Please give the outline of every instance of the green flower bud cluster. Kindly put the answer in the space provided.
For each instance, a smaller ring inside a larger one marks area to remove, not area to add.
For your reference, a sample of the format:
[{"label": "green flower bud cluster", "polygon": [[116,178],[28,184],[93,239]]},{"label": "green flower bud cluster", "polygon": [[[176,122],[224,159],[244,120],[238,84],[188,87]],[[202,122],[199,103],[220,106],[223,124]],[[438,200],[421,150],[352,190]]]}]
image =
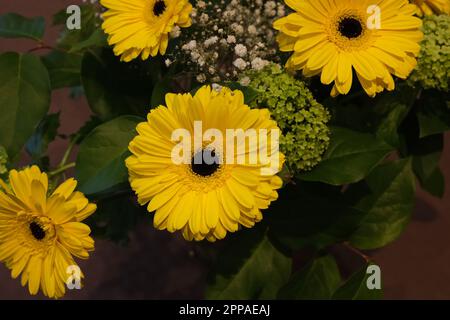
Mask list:
[{"label": "green flower bud cluster", "polygon": [[419,85],[426,89],[437,89],[443,91],[448,91],[450,84],[450,16],[446,15],[430,15],[423,18],[423,28],[424,38],[421,44],[421,49],[418,60],[418,65],[409,78],[408,83],[413,86]]},{"label": "green flower bud cluster", "polygon": [[330,119],[330,115],[327,109],[316,101],[310,91],[304,83],[285,72],[281,67],[276,64],[272,64],[259,71],[251,71],[246,74],[245,79],[250,79],[249,86],[259,92],[257,98],[251,103],[252,107],[266,108],[270,110],[272,117],[277,123],[283,134],[280,138],[280,148],[286,157],[286,162],[291,172],[296,173],[310,170],[320,162],[323,154],[328,149],[330,138],[330,131],[327,125]]}]

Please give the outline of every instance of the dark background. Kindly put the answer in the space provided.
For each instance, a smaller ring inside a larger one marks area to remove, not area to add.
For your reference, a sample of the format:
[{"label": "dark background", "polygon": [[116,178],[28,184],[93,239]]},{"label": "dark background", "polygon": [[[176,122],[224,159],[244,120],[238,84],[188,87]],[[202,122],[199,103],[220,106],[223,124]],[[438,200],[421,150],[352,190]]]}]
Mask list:
[{"label": "dark background", "polygon": [[[89,260],[80,263],[86,277],[85,286],[82,290],[69,291],[65,298],[72,299],[156,299],[179,298],[201,298],[205,285],[207,268],[196,256],[193,244],[185,241],[179,236],[155,230],[148,220],[140,224],[130,236],[129,246],[122,246],[103,240],[96,240],[96,249]],[[450,188],[447,188],[444,198],[439,200],[418,189],[416,206],[411,223],[399,239],[385,248],[367,253],[381,268],[385,299],[450,299]],[[46,43],[53,44],[60,30],[50,27],[52,14],[71,4],[82,3],[78,0],[0,0],[0,14],[14,12],[27,16],[46,16],[47,22]],[[89,118],[90,112],[85,98],[73,100],[68,97],[68,90],[53,91],[51,112],[61,111],[61,123],[60,134],[69,134],[74,132]],[[9,270],[0,264],[0,299],[32,299],[25,288],[20,287],[20,280],[11,280]],[[32,41],[0,39],[0,52],[11,51],[26,51],[36,46]],[[337,255],[344,269],[348,269],[359,263],[360,257],[344,247],[336,248]],[[446,134],[445,149],[441,164],[446,180],[446,185],[450,186],[450,135]],[[64,140],[58,140],[50,145],[49,153],[54,162],[58,161],[66,146]]]}]

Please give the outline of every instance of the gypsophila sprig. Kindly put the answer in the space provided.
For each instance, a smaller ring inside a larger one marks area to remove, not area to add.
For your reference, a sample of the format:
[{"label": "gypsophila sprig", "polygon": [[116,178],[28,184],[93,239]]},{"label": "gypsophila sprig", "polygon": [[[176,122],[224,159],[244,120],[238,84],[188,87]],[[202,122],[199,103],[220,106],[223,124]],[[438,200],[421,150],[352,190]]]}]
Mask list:
[{"label": "gypsophila sprig", "polygon": [[181,35],[170,59],[166,62],[166,66],[176,60],[186,64],[185,70],[193,73],[197,80],[202,83],[208,81],[217,82],[231,80],[236,80],[239,74],[246,70],[253,69],[260,70],[271,61],[278,61],[274,29],[271,26],[274,20],[285,14],[285,6],[281,2],[256,0],[244,1],[231,0],[233,1],[195,1],[192,17],[192,27]]},{"label": "gypsophila sprig", "polygon": [[424,18],[423,33],[424,31],[424,39],[421,43],[421,49],[418,61],[418,65],[408,80],[408,84],[415,86],[419,85],[426,89],[437,89],[443,91],[447,91],[450,86],[450,36],[449,32],[450,28],[450,16],[446,15],[431,15]]},{"label": "gypsophila sprig", "polygon": [[284,71],[279,65],[272,64],[259,71],[251,71],[243,78],[244,82],[250,81],[249,86],[261,92],[253,103],[253,107],[267,107],[278,124],[283,134],[280,139],[280,149],[285,154],[288,167],[293,173],[310,170],[321,161],[323,153],[328,149],[330,131],[327,124],[330,119],[330,115],[326,108],[316,101],[306,85],[301,81],[296,79]]}]

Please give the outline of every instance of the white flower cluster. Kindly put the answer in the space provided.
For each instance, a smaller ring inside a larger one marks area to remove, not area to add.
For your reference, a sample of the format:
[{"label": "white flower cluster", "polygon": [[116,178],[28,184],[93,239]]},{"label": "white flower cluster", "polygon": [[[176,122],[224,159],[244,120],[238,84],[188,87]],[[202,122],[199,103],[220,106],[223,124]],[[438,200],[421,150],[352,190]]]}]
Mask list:
[{"label": "white flower cluster", "polygon": [[207,1],[199,0],[193,3],[194,8],[192,14],[193,25],[177,37],[179,41],[171,57],[166,61],[166,65],[170,65],[175,60],[187,63],[188,72],[192,72],[199,82],[211,81],[216,82],[231,80],[236,80],[243,71],[252,69],[259,70],[265,67],[271,61],[278,62],[275,33],[272,27],[273,21],[285,15],[285,7],[282,1],[244,0],[233,0]]}]

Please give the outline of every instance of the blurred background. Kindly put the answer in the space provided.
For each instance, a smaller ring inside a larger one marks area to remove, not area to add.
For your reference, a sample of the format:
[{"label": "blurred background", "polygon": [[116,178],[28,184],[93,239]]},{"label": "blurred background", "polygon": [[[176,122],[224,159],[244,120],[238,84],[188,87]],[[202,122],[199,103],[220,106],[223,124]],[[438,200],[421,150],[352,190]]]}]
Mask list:
[{"label": "blurred background", "polygon": [[[178,235],[174,235],[153,229],[150,219],[144,219],[130,235],[130,242],[125,246],[102,240],[96,240],[96,248],[89,260],[79,262],[85,276],[85,286],[80,290],[69,291],[64,299],[193,299],[202,298],[206,281],[207,263],[197,255],[197,245],[185,241]],[[384,299],[450,299],[450,189],[450,135],[447,133],[441,167],[446,179],[446,192],[442,199],[435,198],[418,189],[416,203],[411,223],[398,240],[383,249],[366,252],[381,268],[384,293]],[[48,24],[44,43],[53,44],[56,40],[60,30],[51,26],[52,15],[71,4],[79,4],[84,1],[52,0],[0,0],[0,14],[15,12],[25,16],[44,16]],[[68,89],[53,91],[51,112],[61,112],[61,125],[59,134],[72,134],[89,118],[90,113],[86,100],[82,97],[75,99],[70,98]],[[11,279],[9,270],[0,264],[0,299],[42,299],[43,296],[31,297],[27,290],[20,286],[20,281]],[[333,250],[344,273],[362,262],[361,256],[345,247],[336,246]],[[35,47],[35,42],[27,40],[10,40],[0,39],[0,52],[13,51],[25,52]],[[50,158],[55,162],[59,161],[66,147],[66,141],[59,139],[52,143],[49,150]],[[296,263],[300,268],[308,253],[300,253]],[[45,54],[46,50],[41,50],[38,54]]]}]

